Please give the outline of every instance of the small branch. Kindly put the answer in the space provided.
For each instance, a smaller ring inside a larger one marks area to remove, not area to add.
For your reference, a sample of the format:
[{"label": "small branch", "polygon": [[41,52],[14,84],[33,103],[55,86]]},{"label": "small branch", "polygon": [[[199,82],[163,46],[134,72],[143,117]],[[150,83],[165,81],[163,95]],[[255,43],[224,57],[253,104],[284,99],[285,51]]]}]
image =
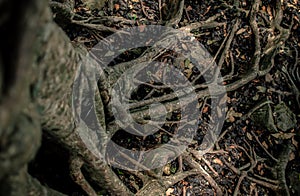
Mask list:
[{"label": "small branch", "polygon": [[254,36],[255,44],[255,48],[253,64],[253,69],[256,71],[260,70],[259,69],[259,64],[261,56],[261,50],[260,39],[258,26],[256,21],[257,17],[256,16],[259,9],[260,0],[255,0],[253,4],[252,3],[252,8],[250,12],[250,25],[252,29]]},{"label": "small branch", "polygon": [[201,28],[214,28],[218,26],[222,26],[227,24],[225,23],[221,23],[214,21],[222,15],[221,13],[218,13],[208,18],[207,20],[199,22],[196,22],[180,28],[178,29],[187,33],[189,33],[194,30]]},{"label": "small branch", "polygon": [[234,191],[233,196],[237,196],[239,193],[241,183],[246,176],[247,176],[247,172],[243,171],[240,177],[239,178],[239,179]]},{"label": "small branch", "polygon": [[237,31],[240,23],[241,21],[240,19],[236,19],[236,21],[232,28],[232,29],[229,36],[227,40],[224,48],[219,60],[218,65],[219,69],[221,69],[222,65],[224,62],[225,57],[229,50],[230,46]]},{"label": "small branch", "polygon": [[279,190],[278,189],[278,185],[271,184],[271,183],[256,179],[252,177],[248,176],[246,176],[246,178],[253,182],[265,187],[269,188],[275,191]]},{"label": "small branch", "polygon": [[150,20],[152,19],[148,14],[145,9],[145,6],[143,4],[143,0],[140,0],[140,3],[143,14]]},{"label": "small branch", "polygon": [[269,153],[267,149],[263,146],[258,137],[252,130],[251,132],[257,142],[260,146],[265,152],[268,156],[276,162],[278,162],[278,158],[277,160],[273,155]]},{"label": "small branch", "polygon": [[223,193],[221,189],[215,181],[203,168],[200,164],[191,158],[191,156],[185,156],[187,155],[183,156],[184,160],[187,161],[190,166],[198,170],[199,170],[200,174],[204,177],[204,179],[208,181],[211,186],[215,189],[216,193],[216,195],[223,195]]},{"label": "small branch", "polygon": [[209,161],[207,161],[203,156],[201,159],[208,167],[213,173],[215,177],[219,176],[217,172],[214,170]]}]

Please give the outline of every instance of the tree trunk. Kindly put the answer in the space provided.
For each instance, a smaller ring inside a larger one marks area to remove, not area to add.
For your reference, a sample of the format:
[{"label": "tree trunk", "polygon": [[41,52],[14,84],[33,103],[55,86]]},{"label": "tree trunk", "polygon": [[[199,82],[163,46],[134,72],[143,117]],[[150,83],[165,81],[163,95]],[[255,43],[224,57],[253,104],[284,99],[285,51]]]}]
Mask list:
[{"label": "tree trunk", "polygon": [[[5,195],[22,195],[27,192],[29,194],[47,195],[47,190],[27,174],[27,164],[34,156],[41,143],[41,126],[46,133],[69,150],[76,160],[81,156],[81,162],[88,168],[93,168],[94,178],[104,184],[117,194],[125,194],[129,192],[109,167],[109,166],[98,160],[91,152],[87,150],[76,131],[77,126],[72,111],[71,93],[76,71],[79,65],[79,61],[84,61],[86,57],[84,50],[76,50],[72,45],[69,39],[63,31],[52,19],[52,15],[46,1],[33,0],[28,3],[23,3],[6,1],[0,4],[1,8],[8,10],[1,14],[1,35],[8,38],[4,45],[1,45],[1,104],[1,113],[0,138],[1,151],[0,172],[1,186],[0,191]],[[72,173],[81,172],[80,167],[73,169]],[[11,15],[10,19],[5,15]],[[99,98],[99,104],[103,104]]]}]

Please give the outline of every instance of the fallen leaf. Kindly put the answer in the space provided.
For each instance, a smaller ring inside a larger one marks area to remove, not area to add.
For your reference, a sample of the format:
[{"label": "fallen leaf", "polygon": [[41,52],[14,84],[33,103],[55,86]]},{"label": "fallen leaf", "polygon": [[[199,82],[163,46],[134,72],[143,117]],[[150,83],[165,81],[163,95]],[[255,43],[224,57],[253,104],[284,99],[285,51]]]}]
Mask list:
[{"label": "fallen leaf", "polygon": [[269,4],[267,8],[267,12],[270,16],[269,17],[271,20],[273,18],[272,11],[270,5]]},{"label": "fallen leaf", "polygon": [[298,147],[298,143],[293,136],[292,140],[292,144],[296,147]]},{"label": "fallen leaf", "polygon": [[186,45],[187,44],[183,44],[182,42],[182,47],[186,52],[188,49]]},{"label": "fallen leaf", "polygon": [[251,181],[250,188],[251,186],[254,190],[256,186],[256,183],[252,182]]},{"label": "fallen leaf", "polygon": [[289,107],[283,102],[280,103],[274,107],[274,113],[276,114],[275,118],[276,116],[277,127],[283,131],[285,132],[286,131],[296,126],[297,121],[296,118],[295,114],[291,111]]},{"label": "fallen leaf", "polygon": [[238,35],[243,33],[247,30],[244,28],[239,29],[236,33],[236,35]]},{"label": "fallen leaf", "polygon": [[202,113],[207,113],[208,111],[208,106],[207,106],[203,108]]},{"label": "fallen leaf", "polygon": [[267,73],[265,76],[265,78],[266,82],[270,82],[273,81],[273,78],[271,74]]},{"label": "fallen leaf", "polygon": [[174,191],[174,188],[168,188],[166,192],[166,196],[171,196]]},{"label": "fallen leaf", "polygon": [[251,98],[255,101],[257,101],[258,100],[260,96],[258,95],[260,94],[257,94]]},{"label": "fallen leaf", "polygon": [[264,93],[266,92],[266,87],[260,86],[255,87],[257,88],[259,92]]},{"label": "fallen leaf", "polygon": [[285,133],[279,132],[281,133],[271,134],[271,135],[276,138],[279,139],[290,139],[291,138],[295,135],[297,134],[293,133]]},{"label": "fallen leaf", "polygon": [[258,164],[257,166],[257,170],[260,171],[263,167],[263,165],[262,164]]},{"label": "fallen leaf", "polygon": [[289,157],[289,161],[291,161],[295,159],[295,155],[294,152],[291,152]]},{"label": "fallen leaf", "polygon": [[227,119],[231,122],[234,122],[235,121],[235,117],[238,117],[239,118],[243,116],[243,114],[238,112],[234,111],[235,110],[231,107],[227,113],[226,118]]},{"label": "fallen leaf", "polygon": [[235,120],[236,119],[232,116],[229,116],[228,118],[229,122],[233,123]]},{"label": "fallen leaf", "polygon": [[118,4],[114,4],[114,7],[116,11],[118,11],[120,7],[120,5]]},{"label": "fallen leaf", "polygon": [[193,8],[189,5],[186,9],[186,11],[191,11]]},{"label": "fallen leaf", "polygon": [[266,142],[264,141],[263,140],[262,144],[267,150],[269,148]]},{"label": "fallen leaf", "polygon": [[218,158],[215,158],[213,161],[213,163],[219,164],[219,165],[223,166],[223,165],[222,161]]},{"label": "fallen leaf", "polygon": [[248,132],[247,131],[246,135],[249,140],[252,141],[252,135]]}]

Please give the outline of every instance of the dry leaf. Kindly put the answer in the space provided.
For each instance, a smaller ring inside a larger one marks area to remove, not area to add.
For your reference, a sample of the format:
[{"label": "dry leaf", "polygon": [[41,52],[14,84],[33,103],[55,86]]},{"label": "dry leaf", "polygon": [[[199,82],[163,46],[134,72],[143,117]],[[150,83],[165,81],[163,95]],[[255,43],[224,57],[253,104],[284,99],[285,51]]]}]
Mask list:
[{"label": "dry leaf", "polygon": [[295,159],[295,155],[294,152],[291,152],[289,157],[289,161],[291,161]]},{"label": "dry leaf", "polygon": [[233,123],[235,120],[236,119],[232,116],[229,116],[228,118],[229,122]]},{"label": "dry leaf", "polygon": [[207,113],[208,111],[208,106],[207,106],[203,108],[202,113]]},{"label": "dry leaf", "polygon": [[285,133],[279,132],[281,133],[272,134],[272,136],[278,139],[289,139],[293,137],[293,136],[297,134],[293,133]]},{"label": "dry leaf", "polygon": [[213,163],[219,164],[219,165],[223,166],[223,165],[222,161],[218,158],[215,158],[213,161]]},{"label": "dry leaf", "polygon": [[191,11],[193,8],[189,5],[186,9],[186,11]]},{"label": "dry leaf", "polygon": [[257,170],[260,171],[263,167],[263,165],[262,164],[258,164],[257,166]]},{"label": "dry leaf", "polygon": [[267,13],[271,16],[269,16],[271,20],[273,17],[272,11],[270,5],[268,5],[267,9]]},{"label": "dry leaf", "polygon": [[182,47],[186,52],[188,49],[186,45],[187,44],[183,44],[182,42]]},{"label": "dry leaf", "polygon": [[90,0],[82,0],[82,1],[86,7],[90,10],[94,10],[96,9],[101,10],[104,6],[106,1]]},{"label": "dry leaf", "polygon": [[265,76],[265,78],[266,82],[270,82],[273,81],[273,78],[271,74],[267,73]]},{"label": "dry leaf", "polygon": [[174,191],[174,188],[168,188],[166,192],[166,196],[171,196]]},{"label": "dry leaf", "polygon": [[227,118],[230,122],[234,122],[235,121],[235,117],[242,117],[243,114],[238,112],[235,112],[233,108],[230,108],[228,112],[227,111],[226,120]]},{"label": "dry leaf", "polygon": [[297,120],[296,121],[296,116],[284,102],[282,102],[280,103],[274,107],[274,113],[276,113],[275,119],[277,123],[276,124],[278,128],[285,132],[290,129],[296,126]]},{"label": "dry leaf", "polygon": [[268,146],[266,142],[264,141],[263,140],[262,144],[267,150],[268,148]]},{"label": "dry leaf", "polygon": [[248,132],[247,131],[246,135],[249,140],[252,141],[252,135]]},{"label": "dry leaf", "polygon": [[259,173],[262,177],[264,174],[264,170],[260,170],[262,171],[259,171]]},{"label": "dry leaf", "polygon": [[[256,189],[256,183],[253,183],[252,181],[250,185],[250,193],[252,193]],[[251,194],[252,195],[252,194]]]},{"label": "dry leaf", "polygon": [[236,35],[238,35],[243,33],[247,30],[244,28],[239,29],[236,33]]},{"label": "dry leaf", "polygon": [[293,136],[292,140],[292,144],[296,147],[298,147],[298,143]]},{"label": "dry leaf", "polygon": [[169,175],[171,174],[171,165],[170,164],[166,164],[168,165],[164,166],[163,171],[164,174]]},{"label": "dry leaf", "polygon": [[120,7],[120,5],[118,4],[114,4],[114,7],[116,11],[118,11]]}]

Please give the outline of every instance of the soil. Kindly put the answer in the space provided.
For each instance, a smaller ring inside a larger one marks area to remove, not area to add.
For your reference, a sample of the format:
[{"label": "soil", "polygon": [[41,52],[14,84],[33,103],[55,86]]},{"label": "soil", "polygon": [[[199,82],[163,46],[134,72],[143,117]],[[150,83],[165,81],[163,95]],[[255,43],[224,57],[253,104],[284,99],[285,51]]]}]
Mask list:
[{"label": "soil", "polygon": [[[199,150],[208,128],[208,122],[211,117],[210,96],[198,102],[201,113],[199,117],[198,130],[189,147],[193,161],[189,161],[181,156],[171,162],[163,168],[163,176],[170,176],[182,171],[188,171],[194,167],[202,167],[210,177],[206,176],[202,173],[191,175],[167,187],[166,195],[218,195],[217,189],[221,190],[224,195],[269,195],[280,194],[284,182],[290,195],[300,195],[300,156],[299,149],[300,133],[299,92],[300,88],[298,54],[300,47],[299,41],[300,2],[296,0],[284,1],[280,9],[283,13],[280,24],[282,28],[290,29],[289,37],[285,41],[284,45],[278,46],[274,53],[263,56],[260,60],[261,70],[265,69],[269,59],[274,59],[268,72],[233,90],[228,90],[226,99],[227,110],[226,119],[217,142],[209,152],[200,157],[191,152]],[[228,86],[245,77],[252,72],[254,68],[257,45],[249,13],[254,3],[248,0],[236,1],[193,1],[185,0],[182,16],[179,23],[172,27],[178,29],[200,21],[205,21],[212,17],[220,15],[209,25],[194,29],[191,33],[210,53],[221,66],[221,73],[224,78],[223,84]],[[122,0],[108,1],[102,9],[87,8],[83,1],[75,1],[74,13],[79,17],[118,17],[123,19],[118,23],[113,23],[109,20],[102,22],[105,26],[118,30],[125,27],[153,24],[164,24],[161,17],[168,19],[168,13],[172,13],[172,6],[166,6],[176,2],[171,0],[162,3],[161,11],[158,1],[146,0]],[[29,167],[30,173],[46,185],[69,195],[85,195],[81,188],[73,182],[66,172],[68,165],[67,159],[68,153],[55,148],[53,144],[44,136],[43,146],[36,158]],[[165,124],[155,133],[146,137],[132,135],[121,129],[115,133],[112,140],[119,145],[128,149],[141,150],[148,150],[169,142],[180,126],[175,122],[183,118],[179,110],[175,110],[169,115]],[[280,34],[280,30],[272,28],[272,21],[276,16],[276,0],[267,1],[263,0],[259,6],[256,20],[259,36],[261,51],[270,44],[270,40]],[[74,44],[79,43],[90,49],[112,32],[98,31],[72,23],[62,26]],[[141,85],[131,96],[131,101],[135,102],[165,95],[172,92],[171,88],[155,89],[162,84],[152,82],[151,85]],[[133,193],[137,193],[144,185],[142,180],[136,175],[125,170],[113,168],[115,172],[124,183]],[[139,57],[148,48],[139,48],[125,52],[113,61],[110,66]],[[197,69],[187,63],[182,65],[180,69],[191,82],[200,74]],[[157,61],[174,63],[175,52],[169,51],[159,57]],[[236,24],[237,28],[234,35],[229,37]],[[230,38],[232,40],[227,49],[225,45]],[[202,84],[201,77],[195,84]],[[108,9],[113,1],[113,10]],[[278,176],[280,172],[285,173],[283,177]],[[153,92],[150,97],[148,92]],[[273,58],[268,57],[275,54]],[[237,1],[238,6],[234,5]]]}]

